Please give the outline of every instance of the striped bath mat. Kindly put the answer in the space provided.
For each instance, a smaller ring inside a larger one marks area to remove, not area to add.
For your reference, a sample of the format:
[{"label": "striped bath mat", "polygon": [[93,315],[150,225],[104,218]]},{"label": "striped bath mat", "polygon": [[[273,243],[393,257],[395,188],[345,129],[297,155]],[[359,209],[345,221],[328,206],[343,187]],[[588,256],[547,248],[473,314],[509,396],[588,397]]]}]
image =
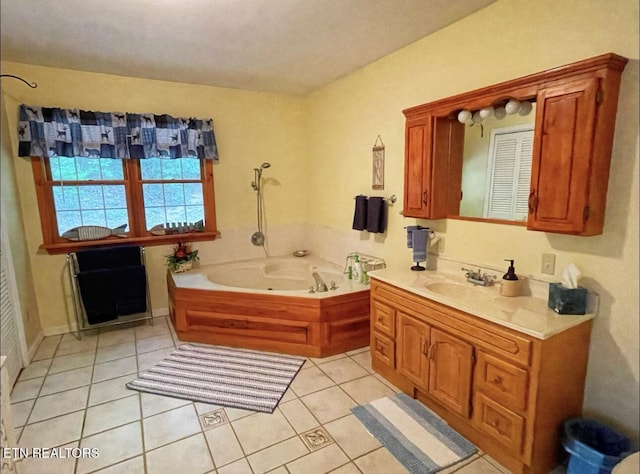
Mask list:
[{"label": "striped bath mat", "polygon": [[411,473],[420,474],[433,473],[467,458],[477,452],[477,448],[450,427],[440,418],[422,404],[403,393],[383,398],[352,408],[352,412],[365,426]]},{"label": "striped bath mat", "polygon": [[187,344],[180,347],[166,358],[148,370],[141,373],[138,378],[126,384],[127,388],[144,392],[218,405],[252,410],[261,412],[272,413],[304,362],[303,358],[273,353],[219,346],[192,344]]}]

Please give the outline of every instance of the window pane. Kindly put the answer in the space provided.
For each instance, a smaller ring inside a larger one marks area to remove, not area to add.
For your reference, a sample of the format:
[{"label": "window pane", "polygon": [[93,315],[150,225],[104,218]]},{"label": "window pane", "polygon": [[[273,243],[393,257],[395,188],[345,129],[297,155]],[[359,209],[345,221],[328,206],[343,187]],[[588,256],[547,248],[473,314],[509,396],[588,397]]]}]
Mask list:
[{"label": "window pane", "polygon": [[202,183],[185,183],[184,186],[185,200],[186,204],[192,204],[190,205],[199,204],[203,204],[203,198]]},{"label": "window pane", "polygon": [[187,220],[188,223],[193,223],[197,222],[201,220],[204,222],[204,206],[186,206]]},{"label": "window pane", "polygon": [[166,219],[164,207],[150,207],[145,209],[146,226],[148,230],[159,224],[166,224]]},{"label": "window pane", "polygon": [[82,181],[95,180],[99,180],[103,177],[101,176],[100,163],[101,160],[97,159],[87,158],[76,158],[77,173],[78,173],[77,179]]},{"label": "window pane", "polygon": [[186,215],[186,211],[184,206],[177,207],[166,207],[167,222],[174,223],[183,222],[187,221]]},{"label": "window pane", "polygon": [[100,159],[99,161],[103,180],[124,180],[123,161],[119,159]]},{"label": "window pane", "polygon": [[163,184],[143,184],[143,195],[144,203],[145,207],[164,206],[164,199]]},{"label": "window pane", "polygon": [[151,158],[147,159],[140,159],[141,176],[143,180],[153,180],[162,178],[162,172],[161,168],[160,159],[156,158]]},{"label": "window pane", "polygon": [[125,208],[123,209],[108,209],[105,211],[106,217],[106,226],[112,229],[120,226],[124,224],[127,225],[126,229],[128,229],[128,217],[127,209]]},{"label": "window pane", "polygon": [[58,225],[58,232],[60,236],[65,232],[71,229],[82,225],[82,220],[81,215],[79,211],[64,211],[56,213]]},{"label": "window pane", "polygon": [[102,186],[97,185],[95,186],[79,186],[79,196],[81,204],[82,209],[104,209],[104,203],[102,190]]},{"label": "window pane", "polygon": [[85,210],[81,211],[82,221],[82,225],[87,226],[101,226],[106,227],[106,218],[104,210],[100,209],[101,210]]},{"label": "window pane", "polygon": [[182,179],[181,162],[183,160],[176,159],[170,160],[165,159],[161,160],[162,172],[162,179],[166,180],[177,179]]},{"label": "window pane", "polygon": [[169,206],[185,205],[184,186],[182,183],[171,183],[164,185],[164,193],[165,205]]},{"label": "window pane", "polygon": [[56,211],[77,210],[80,208],[77,186],[54,186],[52,189],[53,192],[54,204]]},{"label": "window pane", "polygon": [[182,163],[182,173],[184,179],[200,179],[201,175],[200,166],[200,160],[191,158],[185,158],[180,160]]},{"label": "window pane", "polygon": [[125,189],[123,185],[113,185],[109,186],[103,186],[102,189],[104,193],[104,207],[108,209],[122,208],[126,209],[127,206],[126,201]]},{"label": "window pane", "polygon": [[50,169],[51,175],[53,180],[77,180],[76,162],[74,158],[62,157],[53,157],[49,159],[50,161]]}]

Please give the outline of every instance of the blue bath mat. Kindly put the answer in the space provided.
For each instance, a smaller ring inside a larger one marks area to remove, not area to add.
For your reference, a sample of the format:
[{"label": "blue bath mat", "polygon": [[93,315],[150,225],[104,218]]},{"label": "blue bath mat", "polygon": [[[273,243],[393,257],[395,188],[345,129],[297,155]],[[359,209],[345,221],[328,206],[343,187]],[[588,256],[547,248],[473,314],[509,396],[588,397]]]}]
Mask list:
[{"label": "blue bath mat", "polygon": [[383,398],[352,408],[352,412],[365,426],[412,474],[427,474],[439,471],[471,456],[477,452],[477,448],[448,425],[440,418],[422,404],[403,393]]}]

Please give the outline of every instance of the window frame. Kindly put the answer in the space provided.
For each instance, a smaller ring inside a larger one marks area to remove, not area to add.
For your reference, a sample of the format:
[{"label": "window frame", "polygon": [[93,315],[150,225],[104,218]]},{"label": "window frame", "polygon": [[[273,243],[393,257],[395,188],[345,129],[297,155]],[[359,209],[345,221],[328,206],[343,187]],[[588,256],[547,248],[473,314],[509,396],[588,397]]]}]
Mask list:
[{"label": "window frame", "polygon": [[[219,235],[216,222],[213,164],[213,160],[200,160],[201,180],[202,185],[205,227],[203,232],[194,232],[157,236],[152,234],[146,229],[143,193],[143,183],[156,182],[169,183],[174,182],[182,182],[182,180],[142,180],[140,160],[136,159],[123,160],[123,180],[64,181],[71,186],[81,183],[88,183],[92,185],[111,184],[124,184],[129,221],[129,235],[125,237],[111,236],[100,240],[80,241],[71,241],[58,235],[57,221],[53,193],[53,184],[58,182],[51,179],[49,158],[31,157],[31,162],[41,223],[43,243],[40,247],[51,254],[66,253],[89,247],[122,243],[143,245],[147,246],[168,244],[186,240],[191,241],[213,240]],[[196,182],[196,180],[186,180]]]}]

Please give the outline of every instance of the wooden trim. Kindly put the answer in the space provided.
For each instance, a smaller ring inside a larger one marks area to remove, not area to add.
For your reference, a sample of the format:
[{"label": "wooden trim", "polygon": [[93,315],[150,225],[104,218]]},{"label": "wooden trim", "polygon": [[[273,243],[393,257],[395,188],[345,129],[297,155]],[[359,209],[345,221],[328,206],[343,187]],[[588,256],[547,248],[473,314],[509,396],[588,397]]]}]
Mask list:
[{"label": "wooden trim", "polygon": [[512,221],[500,219],[494,219],[474,217],[467,216],[451,215],[446,215],[447,219],[463,220],[470,221],[474,221],[488,223],[501,224],[517,226],[526,227],[527,225],[527,221]]},{"label": "wooden trim", "polygon": [[127,237],[111,237],[99,240],[83,241],[71,241],[58,236],[56,215],[53,198],[52,187],[61,181],[54,181],[47,177],[48,166],[40,157],[32,157],[31,161],[43,238],[43,244],[39,247],[51,254],[69,253],[84,248],[116,244],[135,244],[149,246],[171,244],[182,240],[197,241],[213,240],[219,236],[216,221],[213,164],[211,160],[200,160],[202,180],[179,180],[175,182],[202,183],[205,227],[203,232],[197,232],[156,236],[150,233],[146,228],[142,183],[166,183],[172,181],[152,180],[142,180],[139,160],[124,160],[123,167],[124,179],[110,181],[64,181],[65,184],[76,186],[91,185],[122,185],[125,189],[125,196],[128,213],[129,232]]},{"label": "wooden trim", "polygon": [[622,71],[629,60],[613,53],[608,53],[596,57],[547,70],[496,84],[413,107],[403,110],[404,116],[411,117],[429,112],[435,115],[446,115],[458,107],[476,108],[501,99],[512,98],[523,100],[533,98],[537,95],[538,88],[551,81],[564,78],[582,73],[592,72],[604,68],[616,69]]}]

